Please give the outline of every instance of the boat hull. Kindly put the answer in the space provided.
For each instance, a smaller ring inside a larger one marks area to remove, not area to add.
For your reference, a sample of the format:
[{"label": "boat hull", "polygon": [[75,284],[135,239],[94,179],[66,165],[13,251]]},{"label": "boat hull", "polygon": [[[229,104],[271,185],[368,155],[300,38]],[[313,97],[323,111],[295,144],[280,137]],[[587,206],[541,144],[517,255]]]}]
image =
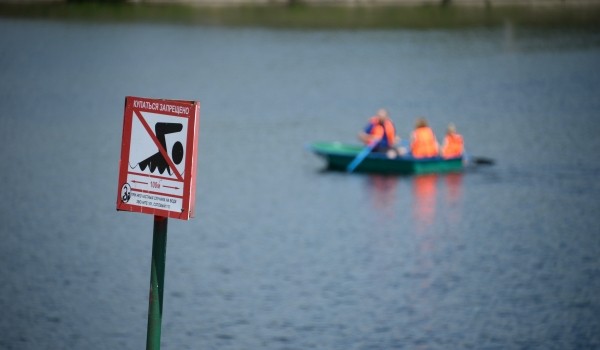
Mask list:
[{"label": "boat hull", "polygon": [[[418,159],[408,156],[389,158],[384,153],[371,153],[356,167],[355,172],[391,174],[415,174],[436,173],[459,172],[463,170],[463,158],[444,159],[440,157],[422,159]],[[325,159],[329,169],[346,171],[348,166],[362,150],[364,146],[356,145],[351,145],[338,142],[314,142],[308,148],[317,155]]]}]

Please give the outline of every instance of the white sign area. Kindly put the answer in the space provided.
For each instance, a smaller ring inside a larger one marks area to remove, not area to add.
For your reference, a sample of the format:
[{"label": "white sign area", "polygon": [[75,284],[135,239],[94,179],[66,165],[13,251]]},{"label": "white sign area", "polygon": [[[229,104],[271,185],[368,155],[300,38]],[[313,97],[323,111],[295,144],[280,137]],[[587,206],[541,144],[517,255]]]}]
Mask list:
[{"label": "white sign area", "polygon": [[131,204],[154,208],[159,208],[174,211],[181,210],[183,193],[183,176],[185,172],[185,148],[188,124],[188,118],[138,111],[133,116],[132,123],[127,182],[131,187],[132,193]]}]

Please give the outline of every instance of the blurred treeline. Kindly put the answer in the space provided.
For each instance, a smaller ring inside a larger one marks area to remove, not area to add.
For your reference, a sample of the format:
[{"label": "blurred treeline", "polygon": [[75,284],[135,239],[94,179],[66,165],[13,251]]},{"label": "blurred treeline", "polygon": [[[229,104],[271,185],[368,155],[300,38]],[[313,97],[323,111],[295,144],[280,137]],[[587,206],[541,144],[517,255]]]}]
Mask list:
[{"label": "blurred treeline", "polygon": [[600,5],[574,6],[457,6],[448,1],[443,1],[430,5],[406,6],[315,6],[296,0],[275,3],[251,5],[205,6],[176,3],[160,3],[132,2],[124,0],[104,0],[100,1],[69,0],[61,2],[36,2],[28,3],[0,2],[0,17],[53,19],[58,20],[134,22],[163,22],[187,24],[233,26],[251,26],[293,28],[346,29],[369,29],[406,28],[424,29],[504,26],[508,24],[516,26],[552,27],[558,28],[571,27],[584,28],[596,30],[600,28]]}]

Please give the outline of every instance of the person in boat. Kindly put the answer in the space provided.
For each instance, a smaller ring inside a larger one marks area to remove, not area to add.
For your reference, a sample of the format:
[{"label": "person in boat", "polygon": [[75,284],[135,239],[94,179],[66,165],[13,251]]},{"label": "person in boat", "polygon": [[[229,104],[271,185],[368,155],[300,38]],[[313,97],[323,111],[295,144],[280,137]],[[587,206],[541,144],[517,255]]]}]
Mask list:
[{"label": "person in boat", "polygon": [[447,131],[441,151],[441,156],[446,159],[451,158],[455,158],[462,157],[464,152],[464,144],[463,137],[457,133],[456,128],[454,124],[450,123],[448,126]]},{"label": "person in boat", "polygon": [[398,153],[395,145],[399,142],[399,138],[396,134],[396,129],[386,109],[379,109],[376,115],[370,118],[368,123],[365,127],[358,135],[359,139],[366,145],[370,145],[374,142],[376,142],[372,151],[377,152],[386,153],[390,156],[395,157]]},{"label": "person in boat", "polygon": [[429,127],[425,118],[417,118],[415,128],[411,134],[410,147],[411,152],[414,158],[427,158],[439,156],[439,145],[433,130]]}]

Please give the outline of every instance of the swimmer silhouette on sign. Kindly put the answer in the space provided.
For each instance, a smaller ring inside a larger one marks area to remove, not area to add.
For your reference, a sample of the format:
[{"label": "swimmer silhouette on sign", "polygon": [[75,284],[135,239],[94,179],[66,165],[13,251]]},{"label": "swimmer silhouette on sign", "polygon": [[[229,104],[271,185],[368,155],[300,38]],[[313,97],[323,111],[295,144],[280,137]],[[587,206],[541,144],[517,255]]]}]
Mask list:
[{"label": "swimmer silhouette on sign", "polygon": [[[166,169],[170,176],[172,173],[167,162],[164,158],[160,151],[142,161],[137,164],[143,172],[148,166],[152,174],[157,168],[159,172],[162,175]],[[179,123],[168,123],[160,122],[155,124],[155,133],[158,140],[163,149],[168,152],[166,145],[166,139],[164,135],[179,132],[183,129],[183,125]],[[171,159],[176,166],[182,162],[184,150],[182,143],[178,141],[175,142],[171,151]]]}]

